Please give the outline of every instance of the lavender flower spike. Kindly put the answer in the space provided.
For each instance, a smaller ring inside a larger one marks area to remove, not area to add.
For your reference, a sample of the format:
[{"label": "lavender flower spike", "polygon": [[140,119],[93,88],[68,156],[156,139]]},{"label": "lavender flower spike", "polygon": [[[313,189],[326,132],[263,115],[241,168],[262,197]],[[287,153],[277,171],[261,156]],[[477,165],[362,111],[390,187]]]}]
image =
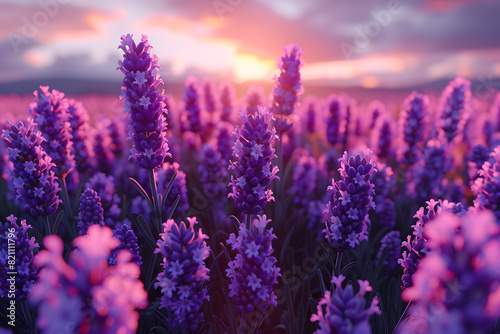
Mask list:
[{"label": "lavender flower spike", "polygon": [[471,187],[472,191],[476,198],[474,200],[474,207],[481,209],[488,209],[493,211],[499,221],[500,219],[500,205],[499,201],[500,191],[500,146],[497,146],[490,155],[492,161],[486,161],[478,172],[479,177],[474,182]]},{"label": "lavender flower spike", "polygon": [[161,165],[166,157],[171,155],[168,152],[168,143],[164,130],[166,126],[166,121],[163,115],[166,111],[165,106],[165,96],[157,87],[162,82],[159,72],[160,66],[156,55],[150,55],[151,47],[146,36],[142,35],[141,42],[136,45],[131,34],[121,36],[121,43],[119,47],[124,53],[124,60],[118,62],[118,68],[125,76],[122,83],[122,96],[125,100],[123,109],[130,114],[129,137],[132,141],[131,156],[139,167],[147,169],[154,169]]},{"label": "lavender flower spike", "polygon": [[57,194],[60,190],[57,180],[57,178],[52,170],[55,166],[50,156],[48,156],[41,145],[44,141],[41,131],[35,131],[34,125],[32,120],[28,120],[24,125],[21,121],[18,126],[10,124],[10,130],[3,130],[3,136],[7,143],[9,156],[9,160],[13,165],[14,186],[17,190],[17,198],[22,199],[25,204],[25,210],[30,212],[34,216],[46,216],[56,212],[60,203],[62,203]]},{"label": "lavender flower spike", "polygon": [[399,120],[400,134],[401,138],[400,149],[398,153],[398,160],[402,163],[408,166],[413,165],[418,159],[423,150],[422,145],[423,145],[425,125],[425,119],[428,113],[429,100],[427,96],[418,93],[414,91],[410,95],[403,103],[403,109],[401,112]]},{"label": "lavender flower spike", "polygon": [[339,333],[343,334],[356,333],[371,334],[371,330],[369,322],[370,316],[375,313],[381,314],[378,304],[378,299],[376,296],[366,308],[365,293],[373,290],[367,281],[358,280],[359,290],[355,295],[353,285],[349,283],[344,289],[341,283],[346,279],[342,274],[337,277],[333,276],[331,282],[335,287],[333,293],[329,291],[325,291],[325,296],[320,301],[317,307],[317,314],[313,314],[310,319],[311,322],[319,322],[319,328],[314,334],[322,334]]},{"label": "lavender flower spike", "polygon": [[198,88],[198,84],[197,80],[193,77],[187,77],[185,84],[185,89],[182,98],[185,104],[184,107],[187,119],[186,120],[187,122],[185,130],[191,131],[197,133],[198,133],[202,130],[201,117],[201,109],[199,105],[200,99]]},{"label": "lavender flower spike", "polygon": [[78,224],[79,230],[79,235],[83,235],[87,233],[87,230],[91,225],[96,224],[103,226],[104,224],[103,209],[101,203],[101,198],[98,196],[97,192],[90,188],[86,188],[83,192],[79,200],[79,220]]},{"label": "lavender flower spike", "polygon": [[[34,237],[29,238],[28,231],[32,226],[26,224],[26,220],[20,220],[20,227],[17,222],[18,218],[11,215],[6,218],[8,222],[4,224],[0,223],[0,297],[4,298],[8,298],[10,283],[7,282],[8,275],[6,271],[17,272],[15,279],[15,298],[19,300],[24,299],[28,296],[35,282],[38,271],[38,267],[34,265],[33,258],[33,253],[38,251],[39,246],[35,241]],[[9,255],[15,255],[15,262],[13,270],[8,262]],[[10,240],[15,240],[14,244],[8,242]]]},{"label": "lavender flower spike", "polygon": [[275,128],[269,129],[270,121],[274,118],[272,114],[268,109],[259,106],[256,114],[248,115],[243,111],[240,113],[243,120],[243,126],[241,129],[237,127],[235,131],[237,138],[233,153],[237,158],[237,162],[232,162],[229,168],[235,170],[236,178],[233,175],[229,184],[233,191],[227,196],[233,197],[236,207],[247,214],[260,213],[264,208],[267,202],[274,199],[272,195],[272,190],[266,189],[270,184],[273,179],[277,178],[278,166],[272,167],[271,160],[276,157],[274,149],[272,145],[276,136]]},{"label": "lavender flower spike", "polygon": [[157,243],[158,247],[154,253],[161,253],[164,258],[163,263],[164,271],[159,274],[154,288],[160,287],[163,295],[161,299],[161,307],[166,309],[168,315],[167,324],[176,331],[182,332],[187,330],[194,331],[203,320],[203,314],[201,308],[204,300],[209,298],[205,284],[209,279],[209,270],[205,265],[205,260],[209,256],[210,248],[204,240],[209,238],[200,230],[194,231],[197,221],[195,217],[187,217],[188,225],[183,222],[177,225],[172,218],[163,224],[164,232],[160,234],[161,238]]},{"label": "lavender flower spike", "polygon": [[229,263],[229,269],[226,269],[226,275],[231,281],[229,286],[230,290],[229,295],[242,312],[250,313],[256,311],[263,311],[267,309],[270,304],[277,306],[276,297],[273,291],[274,285],[277,284],[277,277],[280,276],[280,269],[275,266],[277,261],[275,257],[271,255],[273,251],[272,244],[272,240],[277,237],[272,233],[272,229],[266,229],[267,224],[271,221],[267,219],[266,215],[258,216],[252,223],[249,230],[244,223],[240,223],[238,237],[232,232],[226,244],[231,245],[233,251],[237,251],[236,258]]},{"label": "lavender flower spike", "polygon": [[42,147],[52,159],[55,165],[54,171],[58,177],[65,177],[75,166],[75,161],[73,153],[72,155],[73,147],[71,125],[69,121],[70,115],[68,111],[68,100],[64,97],[64,93],[58,91],[54,89],[49,93],[49,86],[40,86],[41,94],[36,91],[33,93],[35,97],[35,102],[30,105],[29,110],[35,121],[39,130],[41,131],[46,141],[42,142]]},{"label": "lavender flower spike", "polygon": [[89,117],[86,109],[83,107],[81,103],[74,100],[68,100],[68,111],[70,115],[70,120],[73,144],[73,153],[75,156],[76,167],[79,173],[84,173],[91,167],[92,163],[91,161],[94,155],[93,148],[90,141],[90,128],[88,123]]},{"label": "lavender flower spike", "polygon": [[442,122],[442,129],[446,138],[449,142],[459,134],[459,131],[463,130],[465,117],[469,115],[467,115],[471,93],[470,88],[471,82],[459,77],[449,83],[447,87],[444,90],[441,97],[441,108],[442,112],[441,116]]},{"label": "lavender flower spike", "polygon": [[116,258],[119,252],[125,249],[129,250],[132,256],[131,261],[138,265],[142,265],[142,258],[139,253],[139,248],[137,238],[132,228],[125,224],[122,225],[122,226],[114,230],[114,237],[120,240],[120,245],[113,250],[108,261],[110,265],[116,265]]},{"label": "lavender flower spike", "polygon": [[273,96],[272,111],[277,119],[275,122],[275,126],[278,133],[281,134],[290,130],[293,126],[293,122],[291,118],[296,103],[299,95],[303,92],[303,88],[300,76],[300,69],[304,64],[302,57],[303,52],[299,46],[295,44],[291,44],[284,47],[285,54],[279,58],[277,66],[281,71],[279,77],[275,77],[275,85],[273,91]]},{"label": "lavender flower spike", "polygon": [[370,222],[368,215],[369,208],[375,208],[375,203],[373,202],[374,186],[369,179],[374,170],[370,158],[371,152],[366,150],[361,154],[348,157],[347,152],[338,160],[341,164],[340,172],[341,178],[338,182],[332,181],[332,185],[328,189],[333,191],[333,197],[331,201],[327,203],[327,211],[329,218],[325,223],[326,227],[323,231],[332,247],[340,251],[351,250],[358,246],[361,241],[367,239],[367,229]]},{"label": "lavender flower spike", "polygon": [[[376,266],[380,260],[383,260],[383,267],[385,271],[390,271],[394,269],[398,263],[398,259],[401,254],[401,246],[400,231],[391,231],[384,236],[381,241],[381,245],[375,262]],[[384,248],[386,251],[385,258],[381,259]]]}]

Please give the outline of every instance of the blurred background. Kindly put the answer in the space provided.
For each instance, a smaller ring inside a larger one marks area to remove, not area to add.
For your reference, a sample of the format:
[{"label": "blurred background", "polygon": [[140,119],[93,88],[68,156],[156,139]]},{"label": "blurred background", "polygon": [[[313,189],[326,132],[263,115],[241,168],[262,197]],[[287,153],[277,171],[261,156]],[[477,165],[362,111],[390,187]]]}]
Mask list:
[{"label": "blurred background", "polygon": [[90,93],[119,94],[122,74],[116,70],[118,60],[122,58],[121,51],[117,49],[121,35],[131,33],[138,42],[142,33],[147,35],[155,53],[159,57],[166,90],[173,95],[181,95],[185,78],[191,74],[199,78],[208,77],[217,82],[227,81],[235,84],[238,92],[244,92],[250,84],[262,85],[270,93],[278,59],[285,44],[298,43],[304,51],[305,66],[301,70],[306,94],[325,96],[334,88],[347,91],[364,90],[440,90],[454,77],[463,76],[473,81],[472,92],[485,97],[500,87],[500,1],[462,0],[446,1],[378,0],[336,1],[316,0],[149,0],[145,1],[49,0],[0,0],[0,94],[30,94],[41,84],[50,85],[69,94],[85,94]]}]

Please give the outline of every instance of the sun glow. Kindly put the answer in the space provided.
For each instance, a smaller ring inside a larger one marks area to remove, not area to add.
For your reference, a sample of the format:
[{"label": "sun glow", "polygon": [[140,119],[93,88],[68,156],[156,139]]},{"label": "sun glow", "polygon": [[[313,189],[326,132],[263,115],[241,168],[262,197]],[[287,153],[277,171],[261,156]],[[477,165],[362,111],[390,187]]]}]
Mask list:
[{"label": "sun glow", "polygon": [[268,80],[272,78],[275,67],[275,63],[270,60],[261,59],[255,55],[247,54],[236,54],[234,60],[234,74],[236,82],[242,82],[250,80]]}]

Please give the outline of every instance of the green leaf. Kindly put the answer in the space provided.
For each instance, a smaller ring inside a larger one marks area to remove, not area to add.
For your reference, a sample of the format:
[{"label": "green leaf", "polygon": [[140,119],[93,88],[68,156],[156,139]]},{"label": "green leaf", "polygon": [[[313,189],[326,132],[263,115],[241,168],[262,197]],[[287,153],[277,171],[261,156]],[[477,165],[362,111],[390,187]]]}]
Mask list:
[{"label": "green leaf", "polygon": [[132,214],[132,217],[136,220],[138,227],[144,236],[149,246],[154,250],[156,247],[156,243],[155,238],[154,238],[150,228],[149,225],[141,214]]},{"label": "green leaf", "polygon": [[138,191],[148,202],[151,208],[153,209],[154,207],[153,203],[151,199],[144,189],[135,179],[130,177],[129,179],[134,187],[138,190]]},{"label": "green leaf", "polygon": [[55,219],[52,231],[52,233],[57,235],[57,232],[61,222],[64,211],[62,209],[57,215]]}]

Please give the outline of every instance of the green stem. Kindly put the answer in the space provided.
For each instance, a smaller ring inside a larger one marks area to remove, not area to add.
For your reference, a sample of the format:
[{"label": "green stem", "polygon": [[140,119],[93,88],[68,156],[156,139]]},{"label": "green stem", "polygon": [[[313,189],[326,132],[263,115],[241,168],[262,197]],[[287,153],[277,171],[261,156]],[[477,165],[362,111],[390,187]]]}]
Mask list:
[{"label": "green stem", "polygon": [[49,218],[47,214],[45,217],[44,215],[45,230],[45,234],[46,236],[52,234],[51,231],[50,219]]},{"label": "green stem", "polygon": [[152,194],[154,211],[156,223],[158,231],[158,233],[162,233],[162,210],[159,199],[157,188],[156,177],[153,169],[149,169],[148,171],[149,175],[150,186]]},{"label": "green stem", "polygon": [[341,265],[343,254],[342,252],[337,252],[335,264],[335,275],[338,277],[340,274],[341,269]]}]

